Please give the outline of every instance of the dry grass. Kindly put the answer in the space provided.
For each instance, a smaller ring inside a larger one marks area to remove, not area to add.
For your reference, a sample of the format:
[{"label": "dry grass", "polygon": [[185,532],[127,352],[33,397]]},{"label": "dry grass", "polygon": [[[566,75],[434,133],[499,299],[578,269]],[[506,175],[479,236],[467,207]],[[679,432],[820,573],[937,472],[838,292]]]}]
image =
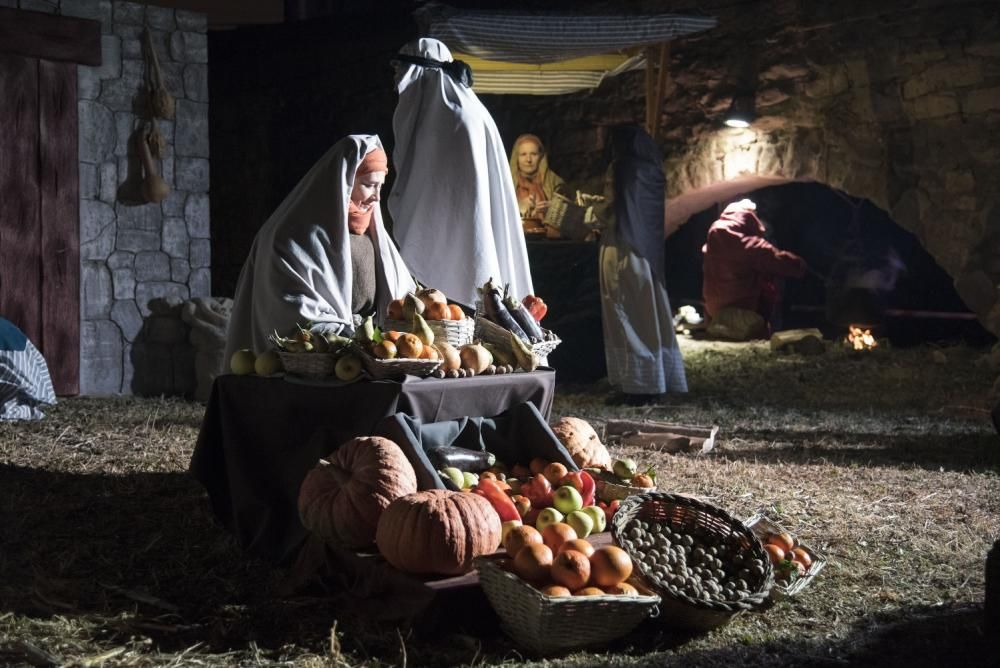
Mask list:
[{"label": "dry grass", "polygon": [[[639,409],[605,405],[607,386],[560,387],[553,415],[574,414],[599,423],[612,416],[648,417],[686,423],[721,425],[720,446],[703,458],[634,450],[625,453],[657,467],[662,488],[704,495],[741,518],[763,508],[831,559],[826,569],[802,595],[759,614],[745,615],[709,634],[691,637],[669,633],[654,619],[605,652],[573,654],[546,665],[996,665],[1000,645],[981,628],[985,552],[1000,532],[1000,442],[986,414],[993,377],[982,352],[966,348],[887,350],[859,359],[837,351],[815,358],[777,357],[758,346],[688,343],[684,345],[691,392],[660,406]],[[66,399],[43,422],[0,425],[0,663],[91,666],[288,665],[512,665],[524,659],[494,627],[495,619],[454,609],[452,630],[429,633],[365,623],[327,598],[285,598],[274,593],[283,573],[245,557],[212,519],[203,490],[185,474],[204,407],[173,399]]]}]

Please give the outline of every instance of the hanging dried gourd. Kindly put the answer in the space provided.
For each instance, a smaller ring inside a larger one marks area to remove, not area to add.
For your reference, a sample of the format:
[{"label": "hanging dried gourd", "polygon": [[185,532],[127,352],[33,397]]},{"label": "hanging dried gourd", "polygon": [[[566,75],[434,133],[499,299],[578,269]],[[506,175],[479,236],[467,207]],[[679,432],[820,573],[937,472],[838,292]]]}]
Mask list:
[{"label": "hanging dried gourd", "polygon": [[143,165],[142,195],[147,203],[160,203],[169,195],[170,187],[159,175],[154,161],[150,144],[155,126],[154,121],[147,121],[145,129],[137,135],[138,152]]},{"label": "hanging dried gourd", "polygon": [[143,31],[143,51],[145,66],[144,86],[147,94],[148,108],[153,118],[173,119],[175,115],[175,101],[165,86],[150,31],[147,26]]}]

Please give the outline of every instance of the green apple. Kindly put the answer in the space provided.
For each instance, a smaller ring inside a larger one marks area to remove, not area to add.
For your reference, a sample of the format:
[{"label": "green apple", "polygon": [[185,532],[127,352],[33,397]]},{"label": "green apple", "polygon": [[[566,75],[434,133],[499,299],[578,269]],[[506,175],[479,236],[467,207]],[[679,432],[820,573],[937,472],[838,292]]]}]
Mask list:
[{"label": "green apple", "polygon": [[594,521],[589,514],[581,510],[577,510],[569,514],[564,521],[572,527],[576,532],[579,538],[585,538],[593,532],[594,528]]},{"label": "green apple", "polygon": [[451,480],[459,489],[463,488],[465,483],[464,473],[456,467],[446,467],[438,472],[444,477]]},{"label": "green apple", "polygon": [[230,369],[234,374],[241,375],[245,375],[253,373],[255,369],[255,364],[256,358],[254,352],[248,349],[242,349],[235,352],[232,356],[230,362]]},{"label": "green apple", "polygon": [[627,458],[616,460],[613,465],[613,472],[616,477],[623,479],[630,479],[637,473],[637,463],[632,459]]},{"label": "green apple", "polygon": [[281,360],[277,352],[273,350],[270,350],[257,357],[254,366],[255,371],[258,375],[267,376],[274,374],[282,370],[282,365]]},{"label": "green apple", "polygon": [[546,508],[541,510],[536,520],[535,528],[539,531],[543,531],[547,526],[561,522],[564,520],[564,515],[558,510],[554,508]]},{"label": "green apple", "polygon": [[553,504],[555,508],[564,514],[568,514],[583,508],[583,501],[582,497],[577,489],[571,485],[564,485],[553,491]]},{"label": "green apple", "polygon": [[465,488],[469,488],[474,487],[478,484],[479,480],[479,476],[477,474],[469,472],[462,472],[463,478],[463,484],[459,487]]},{"label": "green apple", "polygon": [[357,378],[361,373],[363,369],[360,358],[353,354],[345,354],[338,359],[335,366],[335,374],[337,378],[343,381],[351,381]]},{"label": "green apple", "polygon": [[590,516],[593,521],[593,526],[592,533],[598,533],[603,532],[606,528],[607,520],[604,510],[596,506],[589,506],[582,508],[582,511]]}]

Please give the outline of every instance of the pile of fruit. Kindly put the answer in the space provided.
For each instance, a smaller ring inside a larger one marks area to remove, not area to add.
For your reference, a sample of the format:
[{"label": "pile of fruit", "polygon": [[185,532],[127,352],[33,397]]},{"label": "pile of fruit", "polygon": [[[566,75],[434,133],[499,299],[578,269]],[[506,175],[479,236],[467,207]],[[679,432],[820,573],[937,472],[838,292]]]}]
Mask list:
[{"label": "pile of fruit", "polygon": [[764,548],[774,567],[776,582],[786,586],[791,584],[808,573],[813,563],[813,556],[802,546],[797,544],[795,537],[784,531],[769,533],[764,539]]},{"label": "pile of fruit", "polygon": [[509,530],[502,541],[509,558],[498,560],[497,565],[526,581],[548,596],[603,596],[610,595],[637,596],[640,592],[627,581],[633,570],[632,560],[626,552],[618,547],[609,545],[596,548],[589,542],[576,536],[572,528],[565,524],[557,523],[548,526],[541,532],[531,526],[517,526]]}]

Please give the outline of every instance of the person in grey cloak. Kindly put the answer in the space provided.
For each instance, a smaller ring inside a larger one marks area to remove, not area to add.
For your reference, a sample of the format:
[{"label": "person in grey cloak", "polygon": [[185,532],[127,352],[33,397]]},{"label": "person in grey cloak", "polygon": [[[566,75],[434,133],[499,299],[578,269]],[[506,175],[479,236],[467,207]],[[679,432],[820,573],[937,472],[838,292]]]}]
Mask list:
[{"label": "person in grey cloak", "polygon": [[308,172],[259,230],[239,279],[227,333],[226,360],[238,350],[248,348],[259,354],[271,347],[267,337],[276,330],[283,335],[296,326],[311,323],[312,330],[350,335],[365,315],[384,315],[389,302],[415,290],[415,283],[383,225],[378,201],[388,168],[387,157],[377,135],[351,135],[337,142]]},{"label": "person in grey cloak", "polygon": [[609,382],[623,391],[625,403],[635,405],[650,403],[666,392],[687,393],[686,376],[673,325],[673,316],[664,283],[664,208],[665,182],[660,151],[651,137],[637,125],[614,127],[611,134],[612,163],[606,176],[605,202],[592,206],[590,218],[601,228],[599,277],[600,281],[604,343]]},{"label": "person in grey cloak", "polygon": [[421,38],[402,47],[394,62],[399,100],[393,118],[394,139],[393,160],[398,173],[387,202],[393,222],[393,234],[414,277],[426,286],[439,289],[451,299],[471,307],[477,298],[477,288],[491,278],[502,284],[510,284],[511,294],[520,299],[534,292],[517,199],[508,164],[508,157],[494,120],[471,88],[471,72],[463,62],[454,60],[448,47],[436,39]]}]

